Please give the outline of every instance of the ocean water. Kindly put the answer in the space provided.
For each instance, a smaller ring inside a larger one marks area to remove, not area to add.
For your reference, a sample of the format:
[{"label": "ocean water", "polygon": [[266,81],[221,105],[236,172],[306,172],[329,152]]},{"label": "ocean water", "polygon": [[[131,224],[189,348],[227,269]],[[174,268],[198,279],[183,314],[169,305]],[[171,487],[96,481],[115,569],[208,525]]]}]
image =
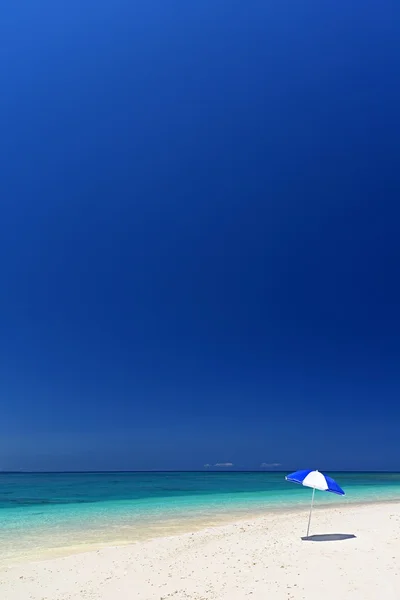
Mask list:
[{"label": "ocean water", "polygon": [[[284,481],[285,473],[249,472],[218,473],[214,472],[170,472],[166,473],[6,473],[0,474],[0,562],[39,558],[43,556],[63,554],[105,544],[131,542],[142,539],[171,534],[261,512],[305,508],[309,505],[311,490]],[[316,505],[400,500],[400,473],[330,473],[346,491],[344,499],[328,493],[316,493]]]}]

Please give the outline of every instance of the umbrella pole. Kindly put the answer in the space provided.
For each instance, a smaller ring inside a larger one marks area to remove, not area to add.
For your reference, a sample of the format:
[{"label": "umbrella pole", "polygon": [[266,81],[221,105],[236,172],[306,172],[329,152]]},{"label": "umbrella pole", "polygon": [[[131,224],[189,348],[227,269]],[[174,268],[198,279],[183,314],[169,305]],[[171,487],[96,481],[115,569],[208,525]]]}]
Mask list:
[{"label": "umbrella pole", "polygon": [[312,498],[311,503],[309,516],[307,532],[307,536],[305,537],[309,537],[309,535],[310,525],[312,512],[314,500],[315,490],[315,488],[313,488]]}]

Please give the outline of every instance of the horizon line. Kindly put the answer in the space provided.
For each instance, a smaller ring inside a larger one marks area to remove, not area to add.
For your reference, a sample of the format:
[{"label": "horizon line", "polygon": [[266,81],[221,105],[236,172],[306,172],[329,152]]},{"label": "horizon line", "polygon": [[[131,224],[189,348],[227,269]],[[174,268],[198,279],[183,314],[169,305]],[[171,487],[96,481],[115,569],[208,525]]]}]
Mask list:
[{"label": "horizon line", "polygon": [[[151,473],[155,474],[168,473],[285,473],[298,470],[298,468],[278,469],[249,469],[219,468],[211,467],[213,468],[195,469],[154,469],[132,470],[22,470],[0,470],[0,476],[3,474],[97,474],[120,473]],[[400,470],[381,469],[377,470],[361,469],[320,469],[323,471],[346,473],[400,473]]]}]

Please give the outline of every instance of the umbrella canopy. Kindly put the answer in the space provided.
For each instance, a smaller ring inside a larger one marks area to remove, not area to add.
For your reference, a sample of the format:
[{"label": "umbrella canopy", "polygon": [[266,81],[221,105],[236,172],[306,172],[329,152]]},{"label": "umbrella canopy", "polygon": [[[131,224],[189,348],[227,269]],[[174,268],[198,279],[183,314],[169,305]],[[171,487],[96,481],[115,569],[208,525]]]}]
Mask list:
[{"label": "umbrella canopy", "polygon": [[307,532],[307,537],[309,536],[309,532],[315,492],[316,488],[318,490],[331,492],[341,496],[345,496],[345,493],[339,485],[330,477],[316,470],[300,470],[286,476],[285,479],[288,481],[294,482],[313,489],[312,497],[309,516]]},{"label": "umbrella canopy", "polygon": [[343,496],[346,494],[339,485],[330,477],[316,470],[300,470],[286,476],[286,480],[306,486],[318,490],[331,492]]}]

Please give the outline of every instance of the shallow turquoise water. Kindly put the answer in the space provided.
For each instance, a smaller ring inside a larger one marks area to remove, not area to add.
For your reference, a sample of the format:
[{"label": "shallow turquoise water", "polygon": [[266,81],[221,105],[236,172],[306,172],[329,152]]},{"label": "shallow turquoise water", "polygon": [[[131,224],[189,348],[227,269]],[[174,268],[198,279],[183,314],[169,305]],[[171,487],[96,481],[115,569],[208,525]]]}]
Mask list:
[{"label": "shallow turquoise water", "polygon": [[[79,545],[128,541],[173,533],[197,524],[214,523],[233,516],[243,516],[263,511],[305,507],[310,501],[311,490],[284,481],[284,473],[249,472],[245,473],[185,473],[152,473],[0,474],[0,559],[39,555],[42,550],[55,550]],[[335,495],[321,492],[316,495],[316,504],[400,500],[400,473],[330,473],[346,491],[346,497],[342,499]]]}]

